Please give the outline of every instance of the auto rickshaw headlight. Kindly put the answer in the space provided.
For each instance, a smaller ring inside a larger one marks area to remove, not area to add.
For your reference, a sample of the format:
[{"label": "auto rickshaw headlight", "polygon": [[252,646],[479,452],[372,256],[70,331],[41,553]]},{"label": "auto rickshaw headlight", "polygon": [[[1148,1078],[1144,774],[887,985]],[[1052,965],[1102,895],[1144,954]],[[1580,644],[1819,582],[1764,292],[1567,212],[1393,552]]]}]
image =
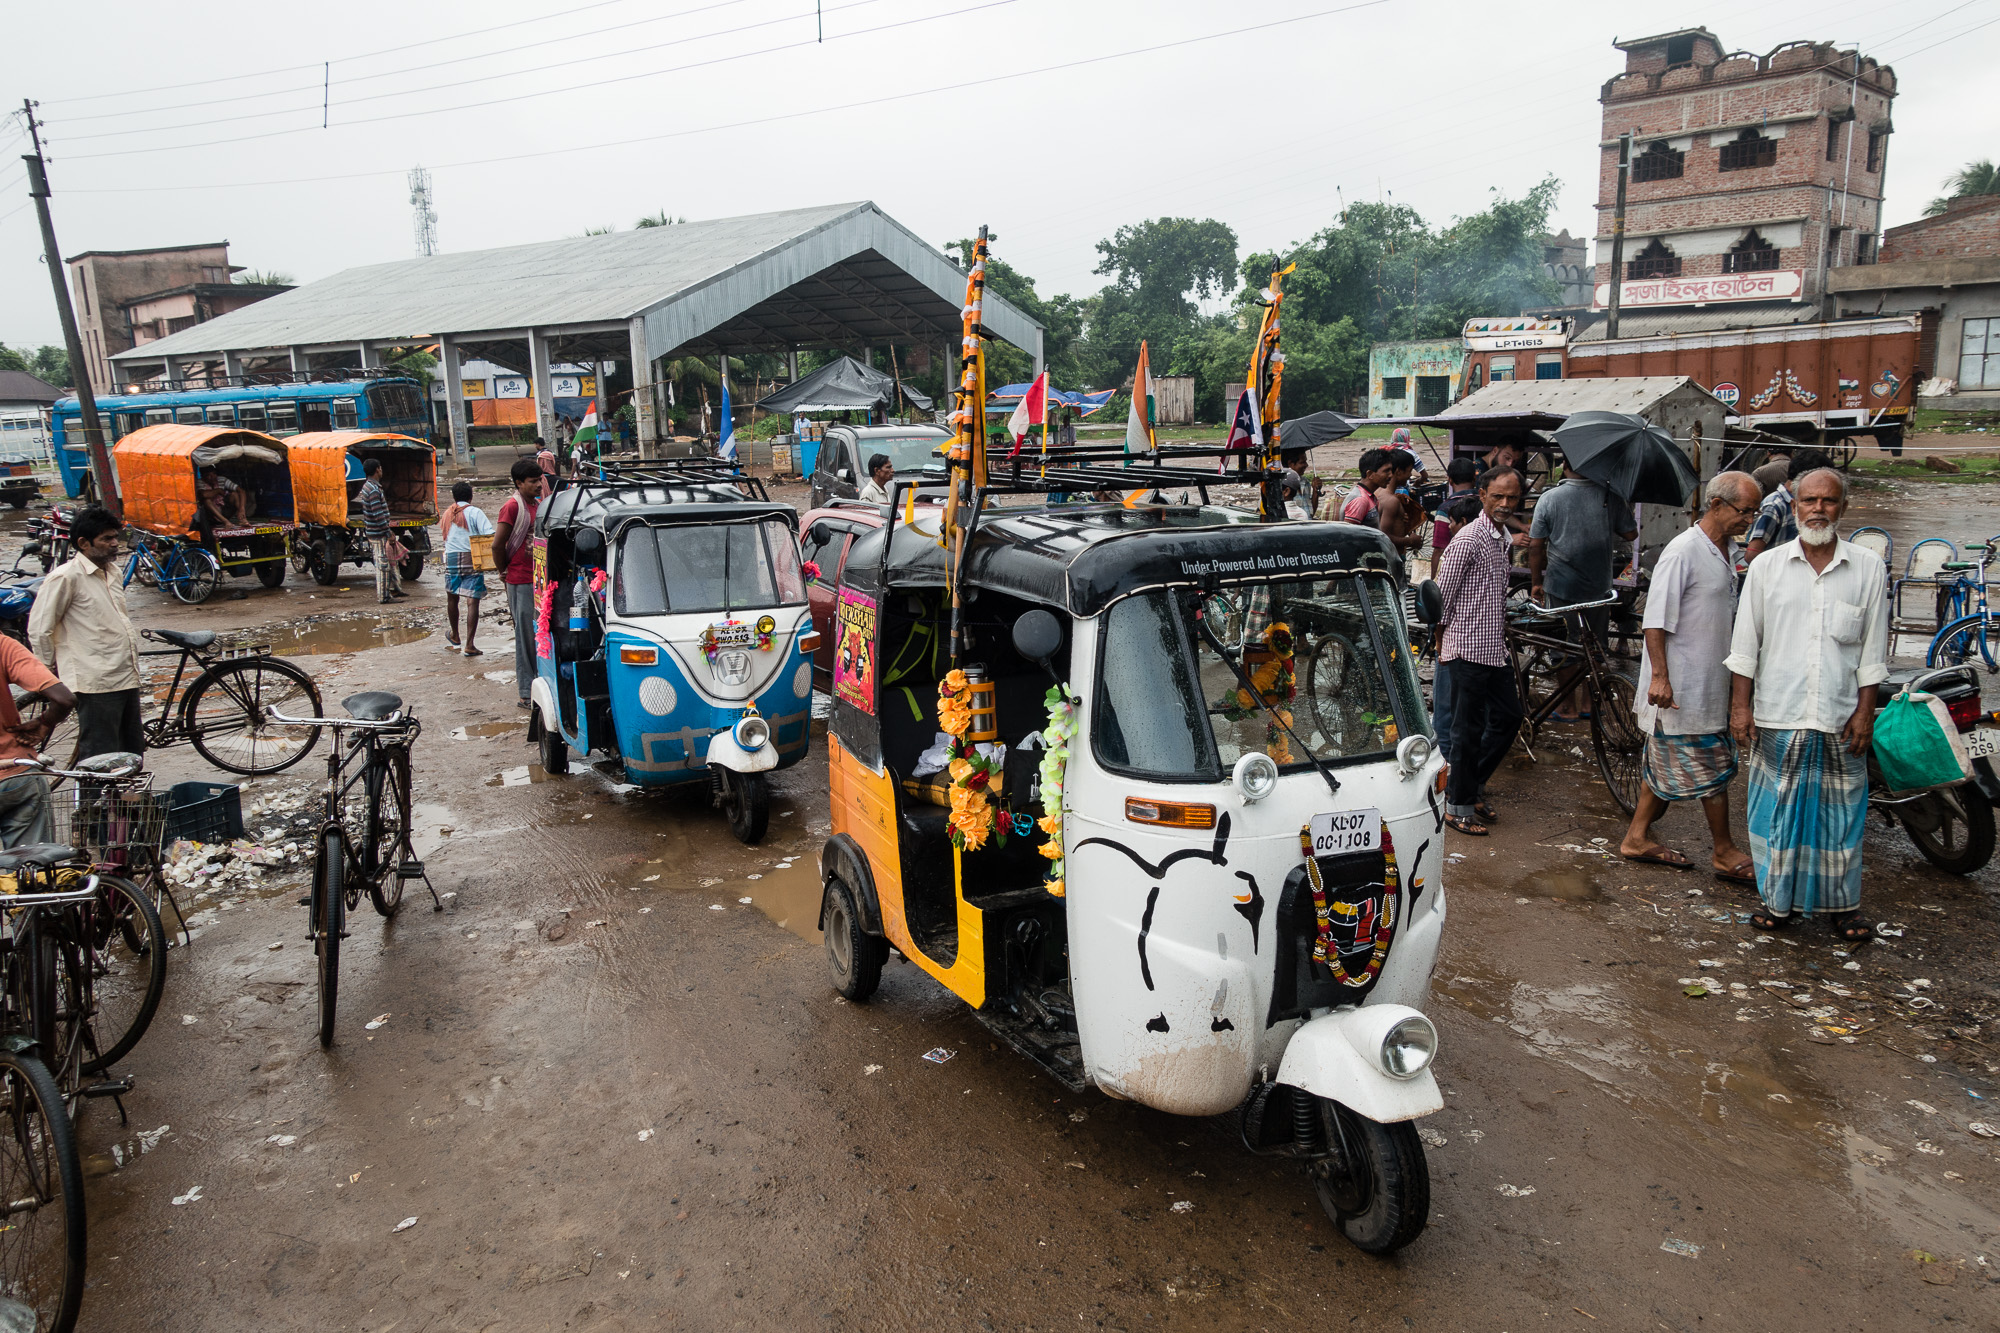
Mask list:
[{"label": "auto rickshaw headlight", "polygon": [[1380,1062],[1386,1074],[1399,1079],[1414,1078],[1426,1069],[1434,1057],[1437,1047],[1437,1031],[1428,1019],[1420,1015],[1413,1015],[1395,1024],[1385,1036],[1380,1051]]},{"label": "auto rickshaw headlight", "polygon": [[1246,802],[1254,803],[1270,795],[1276,788],[1279,776],[1278,765],[1269,755],[1261,752],[1251,752],[1242,756],[1234,766],[1233,781],[1239,793]]},{"label": "auto rickshaw headlight", "polygon": [[738,746],[747,751],[754,751],[763,747],[770,739],[770,728],[768,723],[763,717],[753,714],[740,719],[733,728],[733,734]]},{"label": "auto rickshaw headlight", "polygon": [[1418,734],[1413,734],[1402,739],[1397,745],[1396,757],[1400,770],[1405,778],[1415,775],[1425,767],[1434,752],[1434,744],[1431,738]]}]

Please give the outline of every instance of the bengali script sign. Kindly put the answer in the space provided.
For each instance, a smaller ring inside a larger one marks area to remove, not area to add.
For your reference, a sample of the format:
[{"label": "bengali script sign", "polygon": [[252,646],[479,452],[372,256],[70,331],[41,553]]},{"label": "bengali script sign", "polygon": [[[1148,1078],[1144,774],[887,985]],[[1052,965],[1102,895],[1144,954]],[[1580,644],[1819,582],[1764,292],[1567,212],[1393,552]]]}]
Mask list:
[{"label": "bengali script sign", "polygon": [[[1693,277],[1660,278],[1625,282],[1620,289],[1621,308],[1669,305],[1701,305],[1711,303],[1797,299],[1803,287],[1803,270],[1776,270],[1764,272]],[[1609,302],[1609,283],[1599,283],[1594,288],[1592,309],[1604,309]]]}]

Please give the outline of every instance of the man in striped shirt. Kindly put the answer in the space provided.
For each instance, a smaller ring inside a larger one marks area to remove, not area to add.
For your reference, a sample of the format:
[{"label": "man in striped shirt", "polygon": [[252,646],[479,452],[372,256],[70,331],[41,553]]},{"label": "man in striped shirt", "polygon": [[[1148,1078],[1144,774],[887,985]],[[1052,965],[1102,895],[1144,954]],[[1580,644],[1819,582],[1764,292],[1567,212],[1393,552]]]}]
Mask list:
[{"label": "man in striped shirt", "polygon": [[1523,491],[1522,474],[1510,467],[1497,467],[1480,476],[1478,494],[1482,512],[1455,535],[1440,560],[1438,580],[1443,602],[1440,665],[1449,664],[1453,734],[1449,751],[1450,773],[1446,794],[1448,824],[1460,833],[1483,837],[1498,816],[1482,792],[1509,750],[1522,717],[1504,638],[1511,533],[1506,524],[1519,507]]},{"label": "man in striped shirt", "polygon": [[389,553],[393,535],[390,525],[391,514],[381,482],[382,466],[380,460],[371,458],[363,462],[364,481],[359,494],[363,517],[363,531],[371,552],[379,601],[385,604],[407,595],[401,590],[398,563]]}]

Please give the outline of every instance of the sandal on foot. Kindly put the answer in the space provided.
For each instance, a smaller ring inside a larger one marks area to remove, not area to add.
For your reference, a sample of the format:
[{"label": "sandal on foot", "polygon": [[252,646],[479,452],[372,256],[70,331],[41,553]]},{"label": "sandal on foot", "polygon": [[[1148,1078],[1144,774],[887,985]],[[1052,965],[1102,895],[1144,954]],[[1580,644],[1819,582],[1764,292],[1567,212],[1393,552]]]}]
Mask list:
[{"label": "sandal on foot", "polygon": [[484,655],[484,652],[475,646],[471,646],[463,649],[463,655],[467,657],[475,657]]},{"label": "sandal on foot", "polygon": [[1497,812],[1490,803],[1483,800],[1474,804],[1473,809],[1480,820],[1489,825],[1500,822]]},{"label": "sandal on foot", "polygon": [[1470,818],[1448,814],[1444,817],[1446,824],[1455,831],[1468,836],[1488,836],[1488,830],[1485,825]]},{"label": "sandal on foot", "polygon": [[1755,887],[1754,862],[1746,864],[1746,868],[1732,871],[1714,870],[1714,878],[1719,881],[1732,884]]},{"label": "sandal on foot", "polygon": [[1764,932],[1774,932],[1788,928],[1791,923],[1790,916],[1780,918],[1761,908],[1750,913],[1749,924],[1753,929]]},{"label": "sandal on foot", "polygon": [[1844,941],[1852,943],[1864,943],[1873,939],[1875,932],[1861,917],[1859,911],[1843,914],[1834,918],[1830,924],[1837,937]]},{"label": "sandal on foot", "polygon": [[1630,862],[1657,864],[1680,870],[1692,869],[1692,864],[1686,856],[1673,849],[1662,847],[1656,852],[1637,854],[1618,853],[1622,858]]}]

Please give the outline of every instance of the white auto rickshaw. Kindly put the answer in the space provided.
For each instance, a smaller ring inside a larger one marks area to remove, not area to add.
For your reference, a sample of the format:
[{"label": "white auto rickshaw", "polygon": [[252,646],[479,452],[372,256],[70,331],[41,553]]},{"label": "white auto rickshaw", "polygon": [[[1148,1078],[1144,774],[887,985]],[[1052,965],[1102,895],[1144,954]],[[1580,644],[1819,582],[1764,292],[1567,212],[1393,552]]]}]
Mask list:
[{"label": "white auto rickshaw", "polygon": [[[1428,1171],[1414,1121],[1443,1106],[1431,1066],[1438,1034],[1424,1012],[1444,921],[1442,759],[1435,751],[1408,641],[1395,551],[1379,531],[1341,523],[1272,522],[1208,504],[1048,503],[1041,492],[1097,493],[1132,484],[1135,472],[1072,467],[1041,481],[980,486],[968,521],[960,586],[949,590],[937,510],[905,511],[899,485],[890,525],[856,539],[841,576],[829,757],[833,833],[822,851],[822,925],[835,989],[856,1002],[874,992],[891,946],[964,1000],[988,1029],[1062,1083],[1193,1117],[1239,1109],[1247,1147],[1303,1161],[1325,1210],[1351,1242],[1371,1254],[1398,1250],[1421,1233],[1429,1211]],[[1215,472],[1153,467],[1144,473],[1150,487],[1204,492]]]}]

